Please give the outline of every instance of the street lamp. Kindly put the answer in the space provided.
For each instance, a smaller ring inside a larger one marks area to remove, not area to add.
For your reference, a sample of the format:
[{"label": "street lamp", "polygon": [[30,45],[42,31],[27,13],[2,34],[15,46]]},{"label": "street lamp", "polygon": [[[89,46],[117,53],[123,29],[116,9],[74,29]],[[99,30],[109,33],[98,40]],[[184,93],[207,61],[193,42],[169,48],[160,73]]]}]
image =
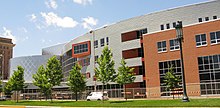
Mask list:
[{"label": "street lamp", "polygon": [[176,32],[176,36],[179,43],[180,49],[181,60],[182,72],[182,76],[183,90],[183,95],[182,102],[189,102],[189,99],[187,95],[186,88],[185,78],[184,67],[183,56],[182,49],[183,35],[182,23],[179,21],[178,20],[176,27],[175,26]]}]

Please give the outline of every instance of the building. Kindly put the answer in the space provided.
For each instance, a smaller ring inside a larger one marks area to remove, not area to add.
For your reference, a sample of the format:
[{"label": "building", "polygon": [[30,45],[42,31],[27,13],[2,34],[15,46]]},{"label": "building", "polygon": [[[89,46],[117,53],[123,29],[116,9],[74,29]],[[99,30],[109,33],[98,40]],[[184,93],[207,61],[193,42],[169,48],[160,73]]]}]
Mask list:
[{"label": "building", "polygon": [[34,55],[36,56],[31,56],[17,57],[10,59],[10,78],[13,74],[15,72],[13,71],[18,69],[17,68],[18,65],[23,67],[24,69],[24,77],[25,83],[32,83],[33,79],[33,74],[37,74],[36,73],[38,70],[39,66],[43,65],[45,66],[48,60],[48,59],[52,57],[52,55]]},{"label": "building", "polygon": [[[174,28],[178,20],[181,21],[183,26],[184,36],[183,51],[186,77],[187,91],[189,96],[215,95],[220,93],[220,79],[219,75],[220,59],[220,18],[220,0],[212,1],[175,8],[148,14],[121,21],[111,25],[109,25],[99,29],[93,30],[64,44],[56,50],[52,47],[43,49],[43,54],[55,55],[59,53],[61,57],[61,60],[64,77],[63,81],[66,82],[70,71],[72,67],[75,63],[79,62],[82,66],[81,72],[86,76],[87,82],[87,90],[99,90],[102,88],[101,83],[94,80],[94,74],[95,76],[94,68],[97,67],[96,61],[100,55],[105,45],[106,45],[112,50],[115,63],[115,69],[119,68],[121,59],[124,58],[128,66],[134,68],[135,76],[136,78],[134,83],[126,85],[130,90],[134,97],[139,95],[139,92],[135,91],[137,89],[143,89],[141,93],[145,97],[165,97],[170,96],[170,92],[165,90],[163,83],[163,78],[168,69],[168,66],[173,65],[175,68],[175,73],[177,73],[180,77],[182,72],[180,61],[179,46],[175,39],[176,34]],[[122,87],[113,82],[110,82],[105,88],[114,90],[119,89],[121,94]],[[68,87],[64,85],[63,88]],[[111,92],[111,95],[115,93]]]},{"label": "building", "polygon": [[[183,54],[185,75],[187,92],[189,96],[212,95],[220,94],[220,44],[220,20],[212,20],[210,21],[200,22],[193,24],[184,26],[183,31],[184,40],[183,45]],[[181,76],[182,71],[181,67],[180,58],[179,44],[176,40],[176,33],[174,28],[169,30],[164,30],[159,32],[151,33],[144,35],[143,41],[144,45],[145,62],[146,76],[147,81],[146,86],[147,84],[148,91],[154,91],[151,97],[170,96],[169,91],[166,91],[164,83],[164,78],[165,74],[168,70],[169,66],[174,66],[174,72]]]},{"label": "building", "polygon": [[4,38],[0,37],[0,70],[3,81],[4,80],[8,79],[9,73],[9,61],[13,56],[13,47],[16,45],[12,43],[12,39]]}]

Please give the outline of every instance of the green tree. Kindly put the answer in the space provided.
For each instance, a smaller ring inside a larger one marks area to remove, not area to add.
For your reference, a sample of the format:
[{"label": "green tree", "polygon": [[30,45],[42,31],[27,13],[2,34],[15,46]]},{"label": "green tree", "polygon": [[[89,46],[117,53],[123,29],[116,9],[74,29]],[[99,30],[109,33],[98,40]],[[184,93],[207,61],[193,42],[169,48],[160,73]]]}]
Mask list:
[{"label": "green tree", "polygon": [[[171,65],[168,69],[168,71],[165,75],[164,80],[166,86],[166,90],[169,91],[173,91],[174,89],[179,87],[179,82],[180,84],[181,80],[179,76],[175,75],[174,71],[172,70],[175,68]],[[174,93],[173,95],[173,100],[174,98]]]},{"label": "green tree", "polygon": [[122,65],[119,67],[118,66],[118,71],[117,75],[116,80],[117,83],[124,86],[125,96],[126,101],[127,101],[126,90],[126,84],[128,84],[134,82],[135,78],[134,73],[133,72],[134,68],[129,68],[131,67],[126,66],[126,63],[124,59],[122,59],[120,64]]},{"label": "green tree", "polygon": [[55,85],[56,86],[60,85],[61,82],[63,77],[62,71],[62,67],[60,61],[56,58],[58,57],[54,56],[50,58],[47,63],[46,68],[46,75],[48,79],[48,81],[51,86],[49,86],[50,88],[49,87],[49,91],[51,98],[51,102],[52,100],[52,89]]},{"label": "green tree", "polygon": [[68,88],[73,92],[74,92],[76,98],[76,102],[78,98],[76,97],[78,96],[77,93],[79,93],[85,90],[86,88],[86,83],[85,78],[82,74],[81,71],[80,73],[82,67],[77,63],[72,67],[72,70],[70,72],[70,76],[69,74],[67,85],[71,87]]},{"label": "green tree", "polygon": [[12,88],[12,84],[10,80],[5,84],[4,88],[3,86],[3,91],[6,96],[10,96],[14,93],[11,92],[13,91]]},{"label": "green tree", "polygon": [[[113,81],[114,81],[114,77],[115,71],[114,67],[115,63],[112,58],[113,56],[112,52],[111,51],[108,47],[109,46],[105,46],[100,57],[98,59],[97,64],[98,62],[98,66],[99,67],[95,68],[95,76],[97,80],[98,81],[102,82],[102,91],[104,94],[104,84],[105,86],[108,82]],[[103,98],[104,100],[104,97]]]},{"label": "green tree", "polygon": [[46,96],[46,100],[47,100],[50,94],[51,90],[50,91],[51,85],[52,84],[50,84],[48,79],[46,75],[46,71],[43,65],[41,65],[38,69],[37,73],[33,75],[33,80],[34,78],[33,83],[35,86],[39,87],[40,91],[40,95],[43,94],[44,94],[45,98]]},{"label": "green tree", "polygon": [[18,92],[22,90],[23,90],[24,86],[25,88],[24,81],[25,83],[24,76],[24,68],[22,66],[18,66],[16,71],[15,69],[14,72],[12,76],[9,80],[11,82],[12,86],[12,90],[15,91],[16,91],[16,99],[18,103]]}]

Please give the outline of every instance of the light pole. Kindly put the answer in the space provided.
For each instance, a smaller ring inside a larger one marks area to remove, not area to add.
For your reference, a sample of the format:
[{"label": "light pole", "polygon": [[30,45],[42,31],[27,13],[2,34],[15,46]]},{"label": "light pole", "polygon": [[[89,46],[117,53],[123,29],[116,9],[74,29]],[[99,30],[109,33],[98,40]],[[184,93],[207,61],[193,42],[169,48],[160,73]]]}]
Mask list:
[{"label": "light pole", "polygon": [[176,36],[179,43],[180,49],[181,60],[182,72],[182,76],[183,90],[183,95],[182,102],[189,102],[189,99],[187,95],[186,89],[185,76],[184,67],[183,56],[182,49],[183,35],[182,23],[179,21],[178,20],[176,27],[175,26],[176,32]]}]

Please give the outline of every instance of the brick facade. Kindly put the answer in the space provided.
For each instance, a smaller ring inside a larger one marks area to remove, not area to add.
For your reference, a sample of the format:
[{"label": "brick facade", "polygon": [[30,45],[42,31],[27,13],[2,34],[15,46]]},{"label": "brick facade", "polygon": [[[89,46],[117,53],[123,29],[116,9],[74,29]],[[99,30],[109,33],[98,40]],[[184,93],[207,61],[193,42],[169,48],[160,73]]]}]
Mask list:
[{"label": "brick facade", "polygon": [[[201,56],[205,56],[209,55],[220,54],[220,44],[211,45],[210,38],[210,32],[219,31],[220,29],[220,20],[215,20],[217,21],[212,21],[203,23],[199,23],[191,25],[185,26],[183,28],[183,35],[184,39],[183,46],[183,55],[185,70],[185,76],[187,87],[187,91],[189,96],[196,96],[200,95],[200,86],[189,86],[189,84],[198,84],[200,83],[198,67],[198,62],[197,58]],[[154,33],[150,34],[146,34],[143,38],[144,50],[145,58],[145,62],[146,82],[147,88],[155,87],[154,90],[158,92],[155,94],[160,94],[160,82],[159,65],[158,65],[160,61],[164,61],[171,60],[180,59],[180,50],[170,51],[170,47],[169,40],[174,39],[176,38],[176,34],[175,29],[170,29],[172,30],[168,30]],[[196,47],[196,42],[195,35],[199,34],[203,34],[205,33],[206,34],[207,46]],[[157,42],[161,42],[159,41],[166,41],[167,50],[166,52],[158,53],[157,46]],[[161,95],[156,95],[159,96]]]}]

